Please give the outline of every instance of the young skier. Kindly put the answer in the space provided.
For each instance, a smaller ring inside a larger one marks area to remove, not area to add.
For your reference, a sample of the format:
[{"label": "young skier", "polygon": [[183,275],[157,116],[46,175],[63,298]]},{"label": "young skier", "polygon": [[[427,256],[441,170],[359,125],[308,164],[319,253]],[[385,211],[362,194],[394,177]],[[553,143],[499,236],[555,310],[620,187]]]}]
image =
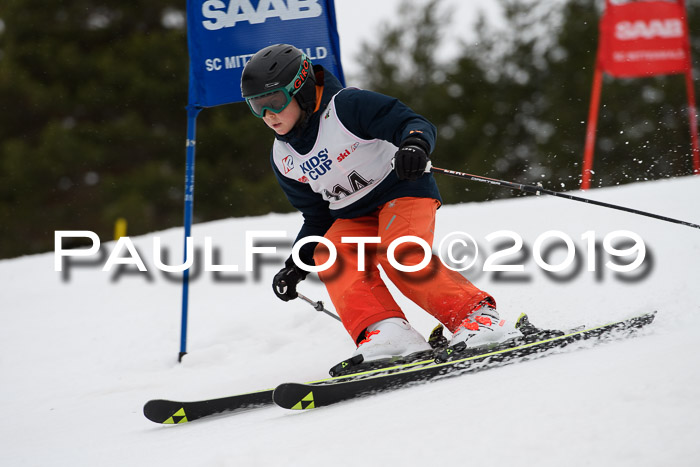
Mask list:
[{"label": "young skier", "polygon": [[[364,90],[342,87],[338,79],[322,66],[314,66],[301,50],[286,44],[276,44],[258,51],[245,66],[241,80],[242,94],[253,113],[276,133],[270,161],[278,181],[292,205],[303,213],[304,221],[295,242],[307,236],[325,237],[336,247],[338,258],[329,269],[318,273],[347,331],[358,347],[353,356],[361,354],[366,361],[406,355],[431,349],[424,337],[411,326],[379,275],[378,265],[403,294],[442,323],[453,335],[450,346],[463,341],[469,348],[500,342],[511,336],[497,312],[495,300],[432,255],[428,266],[416,272],[401,272],[390,264],[387,250],[393,241],[405,236],[419,237],[432,246],[436,211],[442,202],[433,176],[425,171],[436,140],[436,129],[431,123],[394,98]],[[309,274],[290,258],[272,280],[274,293],[285,302],[298,297],[296,287]],[[420,245],[406,241],[395,248],[393,255],[400,264],[410,266],[420,264],[426,253]],[[299,257],[306,265],[325,264],[331,257],[324,243],[307,243],[299,250]],[[377,243],[360,243],[344,237],[376,237]]]}]

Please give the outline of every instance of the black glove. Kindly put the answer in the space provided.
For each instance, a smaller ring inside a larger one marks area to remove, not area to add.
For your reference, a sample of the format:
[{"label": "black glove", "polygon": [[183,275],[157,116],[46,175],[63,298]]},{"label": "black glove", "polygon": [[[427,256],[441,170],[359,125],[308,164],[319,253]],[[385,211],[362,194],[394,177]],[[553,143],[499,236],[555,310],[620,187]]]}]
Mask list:
[{"label": "black glove", "polygon": [[284,301],[288,301],[297,298],[298,296],[296,289],[297,284],[306,278],[308,272],[296,266],[290,256],[285,263],[285,267],[280,270],[273,278],[273,290],[277,297]]},{"label": "black glove", "polygon": [[394,169],[399,180],[409,180],[414,181],[424,174],[429,160],[428,152],[429,152],[429,144],[421,138],[412,136],[405,139],[401,144],[394,157]]}]

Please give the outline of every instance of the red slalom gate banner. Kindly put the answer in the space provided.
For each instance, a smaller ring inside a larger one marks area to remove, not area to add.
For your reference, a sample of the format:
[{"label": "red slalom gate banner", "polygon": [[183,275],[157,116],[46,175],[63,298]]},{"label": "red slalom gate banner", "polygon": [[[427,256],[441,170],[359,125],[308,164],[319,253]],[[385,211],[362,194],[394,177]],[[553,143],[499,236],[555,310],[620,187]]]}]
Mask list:
[{"label": "red slalom gate banner", "polygon": [[589,189],[593,160],[593,152],[602,84],[602,73],[605,72],[615,77],[626,78],[647,77],[662,74],[685,73],[688,99],[688,108],[693,158],[694,173],[700,174],[700,150],[698,142],[698,125],[692,74],[689,35],[685,4],[684,0],[606,0],[606,7],[599,26],[599,42],[586,138],[581,188]]},{"label": "red slalom gate banner", "polygon": [[682,73],[690,69],[690,58],[686,47],[688,37],[684,6],[677,1],[637,1],[623,4],[607,0],[605,13],[601,19],[598,64],[606,72],[616,77],[641,77],[662,74]]}]

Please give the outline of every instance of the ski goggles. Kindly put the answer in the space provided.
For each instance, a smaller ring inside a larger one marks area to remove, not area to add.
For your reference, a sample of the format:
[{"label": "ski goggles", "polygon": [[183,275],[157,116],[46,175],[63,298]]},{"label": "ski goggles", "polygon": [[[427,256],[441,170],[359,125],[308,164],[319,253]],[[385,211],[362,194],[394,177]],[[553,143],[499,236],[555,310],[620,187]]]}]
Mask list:
[{"label": "ski goggles", "polygon": [[271,92],[263,93],[246,98],[246,101],[253,114],[257,117],[262,118],[266,110],[276,113],[278,113],[285,109],[291,102],[294,95],[298,92],[305,82],[311,70],[311,63],[305,54],[302,53],[300,67],[295,77],[289,84],[282,88]]}]

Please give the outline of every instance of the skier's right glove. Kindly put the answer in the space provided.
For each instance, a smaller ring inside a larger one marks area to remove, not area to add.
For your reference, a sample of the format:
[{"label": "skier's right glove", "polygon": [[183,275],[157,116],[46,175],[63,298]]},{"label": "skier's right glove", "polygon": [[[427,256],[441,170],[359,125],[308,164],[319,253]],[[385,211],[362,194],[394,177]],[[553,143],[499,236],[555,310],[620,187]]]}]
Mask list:
[{"label": "skier's right glove", "polygon": [[297,298],[298,296],[296,289],[297,284],[306,278],[308,272],[296,266],[290,256],[285,263],[285,267],[280,270],[273,278],[273,290],[277,297],[284,301],[288,301]]}]

